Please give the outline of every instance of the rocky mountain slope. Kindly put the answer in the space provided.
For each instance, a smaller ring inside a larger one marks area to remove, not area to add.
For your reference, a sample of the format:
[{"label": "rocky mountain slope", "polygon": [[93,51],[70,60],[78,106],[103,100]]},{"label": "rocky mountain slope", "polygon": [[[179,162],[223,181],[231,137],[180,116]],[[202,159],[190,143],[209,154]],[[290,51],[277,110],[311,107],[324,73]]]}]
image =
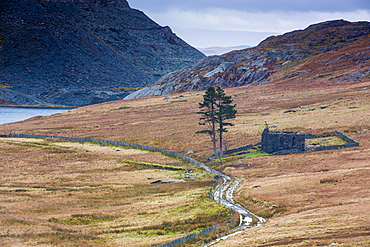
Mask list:
[{"label": "rocky mountain slope", "polygon": [[305,83],[310,85],[327,82],[332,83],[351,82],[363,79],[370,76],[370,22],[359,22],[353,23],[342,20],[336,20],[311,25],[305,29],[287,33],[283,35],[270,37],[263,41],[256,47],[227,53],[222,55],[209,57],[162,77],[155,85],[137,91],[126,97],[128,99],[154,95],[163,95],[193,90],[204,90],[213,85],[218,85],[226,88],[247,85],[258,85],[266,83],[279,82]]},{"label": "rocky mountain slope", "polygon": [[160,26],[139,10],[131,9],[126,0],[76,0],[22,1],[11,0],[0,2],[0,103],[36,105],[44,104],[75,105],[84,105],[119,99],[121,99],[135,88],[151,85],[164,75],[175,70],[192,64],[196,61],[205,57],[202,53],[190,46],[174,34],[169,27]]}]

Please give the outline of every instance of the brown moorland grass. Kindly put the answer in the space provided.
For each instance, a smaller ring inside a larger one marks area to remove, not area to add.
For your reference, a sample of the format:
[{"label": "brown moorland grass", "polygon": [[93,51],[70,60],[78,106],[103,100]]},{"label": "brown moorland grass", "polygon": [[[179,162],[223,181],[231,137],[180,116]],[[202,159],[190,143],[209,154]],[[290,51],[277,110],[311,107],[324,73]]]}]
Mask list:
[{"label": "brown moorland grass", "polygon": [[[229,223],[230,215],[225,208],[208,198],[208,192],[213,183],[212,177],[207,176],[201,170],[193,169],[193,175],[198,175],[198,179],[191,179],[184,183],[158,184],[149,184],[156,180],[183,179],[185,170],[193,167],[186,163],[157,153],[111,146],[100,146],[96,144],[63,142],[50,140],[9,138],[0,138],[1,175],[0,182],[0,246],[120,246],[124,244],[130,246],[148,246],[148,243],[161,243],[181,237],[191,232],[212,226],[212,224]],[[170,171],[137,164],[133,161],[159,164],[185,168],[181,171]],[[126,159],[132,161],[127,164]]]},{"label": "brown moorland grass", "polygon": [[[244,179],[234,199],[252,210],[268,218],[267,223],[260,227],[250,229],[214,246],[327,246],[333,242],[341,243],[345,246],[370,246],[369,196],[370,118],[370,81],[331,83],[324,78],[316,79],[299,80],[293,79],[262,85],[227,89],[226,93],[232,96],[239,112],[226,137],[232,148],[258,142],[266,121],[272,129],[282,131],[295,131],[318,134],[340,130],[360,143],[360,147],[330,151],[279,156],[248,157],[231,159],[217,168],[229,174]],[[44,134],[98,138],[133,142],[185,153],[189,150],[195,151],[194,157],[205,162],[205,156],[210,155],[210,142],[207,136],[193,134],[202,127],[197,124],[199,116],[195,113],[202,98],[202,92],[189,92],[178,95],[171,95],[168,100],[163,97],[151,97],[133,100],[112,102],[79,108],[52,116],[32,119],[18,123],[9,124],[0,126],[0,133],[17,132],[21,133]],[[283,113],[289,109],[295,109],[296,113]],[[19,150],[18,146],[12,149]]]}]

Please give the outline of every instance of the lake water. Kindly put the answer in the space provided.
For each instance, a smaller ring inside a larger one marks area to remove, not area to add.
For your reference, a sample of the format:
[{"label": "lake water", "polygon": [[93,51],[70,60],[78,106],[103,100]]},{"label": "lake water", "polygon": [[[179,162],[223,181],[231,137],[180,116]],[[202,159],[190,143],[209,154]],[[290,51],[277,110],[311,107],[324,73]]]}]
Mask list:
[{"label": "lake water", "polygon": [[52,108],[54,109],[45,108],[47,109],[39,108],[32,108],[12,107],[0,107],[0,124],[10,123],[15,122],[21,121],[35,116],[45,116],[54,114],[69,110],[70,109]]}]

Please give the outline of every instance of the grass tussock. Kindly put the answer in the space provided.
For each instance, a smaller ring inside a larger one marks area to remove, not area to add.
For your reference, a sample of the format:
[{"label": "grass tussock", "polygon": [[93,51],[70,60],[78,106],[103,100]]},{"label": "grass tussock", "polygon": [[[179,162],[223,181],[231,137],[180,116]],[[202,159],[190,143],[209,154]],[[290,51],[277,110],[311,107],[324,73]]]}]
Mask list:
[{"label": "grass tussock", "polygon": [[250,196],[244,195],[240,197],[238,197],[238,201],[247,208],[253,212],[257,215],[266,219],[267,219],[278,216],[281,214],[285,213],[287,210],[287,206],[285,205],[279,205],[257,198]]}]

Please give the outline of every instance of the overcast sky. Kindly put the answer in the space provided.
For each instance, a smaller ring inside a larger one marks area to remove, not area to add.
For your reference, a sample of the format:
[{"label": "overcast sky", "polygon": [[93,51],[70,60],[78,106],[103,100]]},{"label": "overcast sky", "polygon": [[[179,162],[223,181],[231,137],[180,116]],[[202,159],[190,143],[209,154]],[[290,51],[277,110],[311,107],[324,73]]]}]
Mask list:
[{"label": "overcast sky", "polygon": [[175,33],[190,44],[196,47],[225,46],[250,45],[256,45],[263,39],[272,34],[281,34],[292,30],[303,29],[312,24],[328,20],[341,19],[352,21],[370,21],[370,0],[128,0],[130,7],[141,10],[157,23],[163,26],[170,26]]}]

